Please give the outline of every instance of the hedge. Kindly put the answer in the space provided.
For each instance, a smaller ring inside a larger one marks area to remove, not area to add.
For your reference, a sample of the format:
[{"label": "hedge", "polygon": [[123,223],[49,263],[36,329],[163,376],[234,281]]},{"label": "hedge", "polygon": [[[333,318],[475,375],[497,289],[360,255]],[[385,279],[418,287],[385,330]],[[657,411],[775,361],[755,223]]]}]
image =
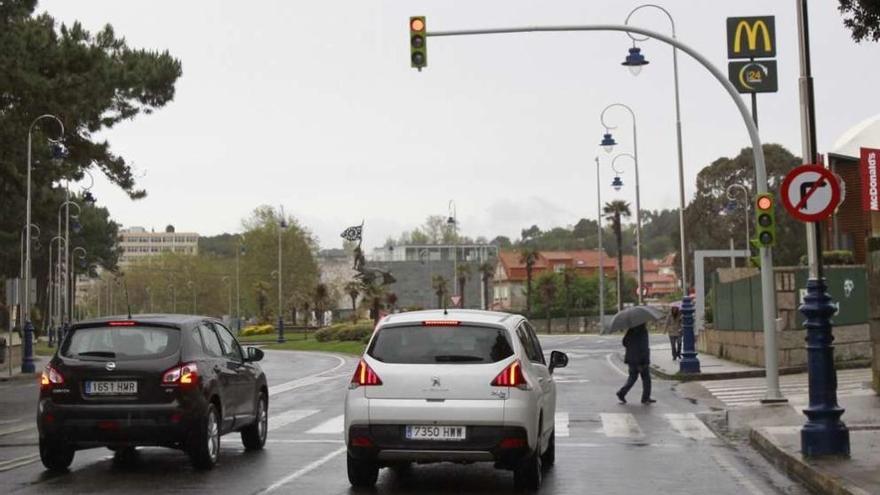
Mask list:
[{"label": "hedge", "polygon": [[275,328],[272,324],[266,324],[262,325],[255,325],[246,327],[240,331],[240,336],[263,335],[270,334],[274,332]]},{"label": "hedge", "polygon": [[315,339],[320,342],[341,341],[364,341],[369,339],[373,331],[373,322],[368,320],[355,323],[343,323],[330,326],[317,331],[314,334]]}]

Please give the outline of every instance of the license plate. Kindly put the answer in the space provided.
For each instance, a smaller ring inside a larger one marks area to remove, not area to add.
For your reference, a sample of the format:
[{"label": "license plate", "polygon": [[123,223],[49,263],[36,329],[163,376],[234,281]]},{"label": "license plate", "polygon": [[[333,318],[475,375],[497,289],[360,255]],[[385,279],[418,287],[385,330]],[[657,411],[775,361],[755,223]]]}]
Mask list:
[{"label": "license plate", "polygon": [[137,393],[137,381],[85,381],[85,395],[131,395]]},{"label": "license plate", "polygon": [[409,440],[428,440],[451,441],[466,440],[466,427],[462,426],[436,426],[414,425],[408,425],[406,428],[406,438]]}]

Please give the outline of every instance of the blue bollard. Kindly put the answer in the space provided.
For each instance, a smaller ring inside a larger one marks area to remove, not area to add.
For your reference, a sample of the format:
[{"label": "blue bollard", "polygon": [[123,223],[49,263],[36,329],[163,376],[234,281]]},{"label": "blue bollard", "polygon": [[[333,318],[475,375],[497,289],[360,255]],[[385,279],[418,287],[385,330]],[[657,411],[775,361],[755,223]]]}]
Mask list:
[{"label": "blue bollard", "polygon": [[807,331],[806,344],[808,364],[809,384],[809,406],[803,411],[808,419],[801,431],[801,445],[803,455],[809,457],[833,455],[850,456],[849,430],[840,419],[845,410],[837,404],[837,389],[836,372],[834,366],[834,351],[831,318],[835,312],[824,279],[810,279],[807,284],[807,293],[800,311],[806,318],[804,325]]},{"label": "blue bollard", "polygon": [[695,347],[694,318],[695,308],[691,296],[685,296],[682,300],[681,310],[682,328],[682,340],[683,348],[679,372],[683,374],[689,374],[700,373],[700,362],[697,356]]},{"label": "blue bollard", "polygon": [[284,335],[284,328],[283,317],[279,317],[278,320],[278,334],[277,343],[285,343],[286,341]]},{"label": "blue bollard", "polygon": [[34,328],[31,320],[26,320],[23,333],[21,373],[26,374],[35,373],[35,366],[33,356],[33,344]]}]

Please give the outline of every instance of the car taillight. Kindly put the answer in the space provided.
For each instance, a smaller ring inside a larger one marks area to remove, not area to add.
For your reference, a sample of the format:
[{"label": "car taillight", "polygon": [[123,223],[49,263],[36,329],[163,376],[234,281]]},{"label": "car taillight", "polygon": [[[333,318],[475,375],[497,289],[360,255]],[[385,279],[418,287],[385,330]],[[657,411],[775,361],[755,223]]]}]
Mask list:
[{"label": "car taillight", "polygon": [[62,374],[50,365],[43,370],[40,381],[40,386],[41,390],[48,390],[54,387],[59,386],[64,384],[64,379]]},{"label": "car taillight", "polygon": [[361,360],[358,365],[352,378],[350,388],[353,389],[362,386],[378,386],[383,384],[379,377],[366,362],[365,360]]},{"label": "car taillight", "polygon": [[186,388],[197,386],[199,377],[196,363],[186,363],[179,366],[168,370],[163,374],[162,381],[162,385],[169,386],[180,386]]},{"label": "car taillight", "polygon": [[515,361],[506,368],[492,381],[491,385],[501,387],[516,387],[525,390],[529,389],[529,386],[522,371],[522,366],[520,361]]}]

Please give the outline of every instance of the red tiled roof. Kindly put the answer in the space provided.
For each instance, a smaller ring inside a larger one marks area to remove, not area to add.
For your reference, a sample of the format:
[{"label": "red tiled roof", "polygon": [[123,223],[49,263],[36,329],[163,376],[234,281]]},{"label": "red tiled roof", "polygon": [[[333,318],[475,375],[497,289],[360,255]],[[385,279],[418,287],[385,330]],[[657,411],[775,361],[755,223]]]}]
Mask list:
[{"label": "red tiled roof", "polygon": [[[552,268],[556,265],[563,264],[578,271],[591,273],[598,269],[600,252],[596,250],[578,250],[576,251],[540,251],[538,257],[533,266],[533,276]],[[501,250],[499,254],[499,261],[503,268],[506,280],[517,281],[522,281],[526,279],[526,268],[525,263],[521,261],[521,255],[519,251],[509,250]],[[615,269],[615,259],[606,254],[603,261],[603,266],[607,269]]]}]

